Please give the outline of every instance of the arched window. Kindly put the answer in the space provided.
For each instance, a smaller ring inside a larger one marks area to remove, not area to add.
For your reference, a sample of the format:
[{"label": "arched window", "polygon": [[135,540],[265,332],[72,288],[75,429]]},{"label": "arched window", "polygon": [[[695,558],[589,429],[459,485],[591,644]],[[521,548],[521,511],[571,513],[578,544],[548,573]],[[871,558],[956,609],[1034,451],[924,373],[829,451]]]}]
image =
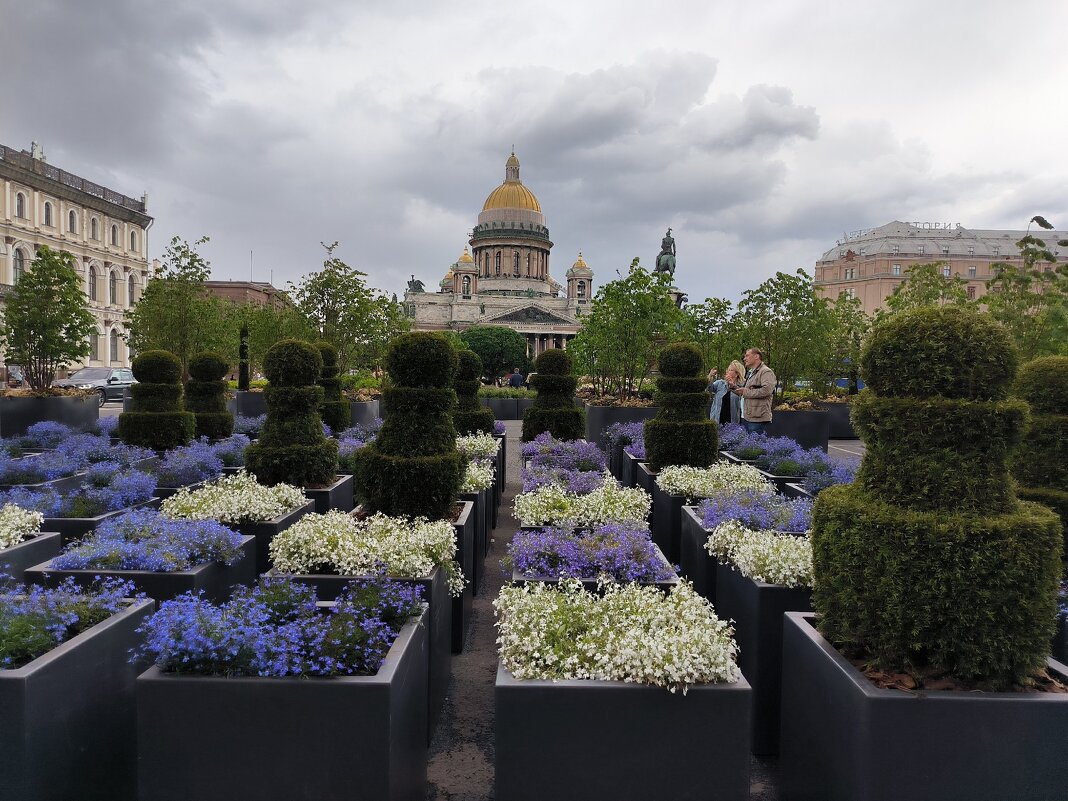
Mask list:
[{"label": "arched window", "polygon": [[111,271],[109,279],[109,302],[115,306],[118,302],[118,279],[116,271]]},{"label": "arched window", "polygon": [[513,251],[513,272],[515,277],[520,277],[520,255],[518,251]]},{"label": "arched window", "polygon": [[586,285],[584,281],[578,281],[577,286],[577,296],[580,298],[586,298]]},{"label": "arched window", "polygon": [[137,250],[137,236],[136,231],[130,231],[130,250],[136,252]]},{"label": "arched window", "polygon": [[128,305],[133,306],[136,300],[136,285],[135,276],[131,274],[128,280]]},{"label": "arched window", "polygon": [[116,247],[119,243],[118,234],[118,230],[117,225],[112,224],[111,229],[111,244]]},{"label": "arched window", "polygon": [[111,363],[115,363],[119,361],[119,338],[117,330],[113,329],[111,330],[109,338],[109,358]]},{"label": "arched window", "polygon": [[44,226],[53,226],[52,217],[52,204],[49,202],[45,202],[44,207]]},{"label": "arched window", "polygon": [[94,329],[89,336],[89,353],[87,359],[90,361],[95,360],[99,360],[99,333]]},{"label": "arched window", "polygon": [[68,216],[68,233],[77,233],[77,216],[74,210],[70,210]]},{"label": "arched window", "polygon": [[19,218],[26,218],[26,207],[25,195],[20,192],[16,194],[15,212],[15,216]]},{"label": "arched window", "polygon": [[495,256],[495,275],[499,277],[501,274],[501,253],[502,252],[498,251]]},{"label": "arched window", "polygon": [[89,289],[89,296],[90,300],[95,301],[98,299],[97,281],[97,274],[95,266],[90,266],[88,279]]},{"label": "arched window", "polygon": [[470,296],[471,292],[471,278],[468,274],[462,277],[462,294],[465,296]]},{"label": "arched window", "polygon": [[91,239],[95,240],[99,240],[99,235],[98,220],[95,218],[91,218],[91,229],[90,233]]},{"label": "arched window", "polygon": [[17,284],[23,275],[26,269],[25,254],[21,249],[16,249],[14,252],[14,267],[12,284]]}]

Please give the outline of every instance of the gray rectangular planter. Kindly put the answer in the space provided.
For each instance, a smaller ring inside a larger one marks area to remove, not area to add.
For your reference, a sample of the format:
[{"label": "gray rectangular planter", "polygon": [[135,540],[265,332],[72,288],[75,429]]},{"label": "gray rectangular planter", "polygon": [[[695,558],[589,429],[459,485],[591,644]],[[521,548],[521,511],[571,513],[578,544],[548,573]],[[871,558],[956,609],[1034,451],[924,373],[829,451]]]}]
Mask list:
[{"label": "gray rectangular planter", "polygon": [[459,494],[459,500],[472,503],[475,520],[472,556],[472,589],[474,595],[478,595],[483,576],[485,548],[488,540],[488,525],[489,519],[488,498],[494,489],[490,488],[474,493],[463,493]]},{"label": "gray rectangular planter", "polygon": [[780,718],[780,690],[782,670],[782,642],[783,616],[785,612],[811,611],[811,588],[793,588],[756,581],[743,575],[731,566],[720,563],[717,567],[715,610],[719,617],[734,620],[735,636],[739,649],[738,664],[753,689],[752,750],[754,754],[769,755],[778,753]]},{"label": "gray rectangular planter", "polygon": [[157,486],[154,492],[154,496],[162,500],[177,494],[180,490],[185,489],[192,491],[205,485],[205,481],[196,482],[196,483],[179,487],[165,487]]},{"label": "gray rectangular planter", "polygon": [[616,801],[665,801],[669,799],[701,799],[705,801],[748,801],[750,757],[747,746],[750,710],[750,688],[744,679],[734,684],[693,685],[685,695],[657,687],[619,681],[556,681],[516,680],[502,664],[496,677],[495,770],[495,801],[590,801],[595,798]]},{"label": "gray rectangular planter", "polygon": [[643,422],[656,416],[659,411],[659,407],[618,407],[585,405],[586,417],[586,424],[585,439],[603,447],[602,438],[605,429],[616,423],[622,423]]},{"label": "gray rectangular planter", "polygon": [[[516,584],[522,584],[534,582],[556,584],[561,580],[555,577],[530,575],[523,574],[513,568],[512,582]],[[679,583],[679,579],[676,575],[664,580],[649,582],[637,582],[644,585],[657,587],[666,593]],[[580,580],[587,591],[596,592],[598,583],[597,578],[587,578]],[[673,570],[672,564],[667,559],[658,546],[656,553],[659,562],[665,567]]]},{"label": "gray rectangular planter", "polygon": [[792,438],[805,448],[821,448],[825,453],[828,449],[829,427],[829,414],[822,410],[811,410],[807,411],[773,411],[772,419],[766,430],[767,436],[784,436]]},{"label": "gray rectangular planter", "polygon": [[350,426],[366,425],[370,424],[376,417],[380,417],[380,403],[379,399],[374,399],[370,401],[350,401]]},{"label": "gray rectangular planter", "polygon": [[[1051,693],[930,691],[909,692],[877,688],[814,629],[814,614],[788,612],[784,622],[780,783],[784,796],[792,801],[949,801],[1032,801],[1068,798],[1068,695]],[[1051,659],[1046,663],[1051,672],[1068,681],[1068,667]]]},{"label": "gray rectangular planter", "polygon": [[141,642],[136,630],[155,607],[152,600],[139,601],[20,668],[0,670],[0,798],[21,801],[113,801],[133,801],[135,796],[136,756],[134,685],[138,668],[130,663],[129,651]]},{"label": "gray rectangular planter", "polygon": [[328,487],[320,488],[304,488],[305,497],[314,502],[314,511],[319,514],[324,514],[331,510],[338,510],[347,514],[353,510],[355,506],[353,476],[349,474],[338,474],[335,482]]},{"label": "gray rectangular planter", "polygon": [[516,419],[523,420],[526,410],[532,407],[534,399],[532,398],[516,398]]},{"label": "gray rectangular planter", "polygon": [[259,522],[248,522],[229,525],[241,534],[254,536],[256,540],[256,574],[266,573],[269,568],[269,546],[274,537],[305,515],[314,511],[314,502],[309,500],[301,506],[272,520]]},{"label": "gray rectangular planter", "polygon": [[185,570],[166,573],[137,570],[89,569],[65,570],[52,568],[50,559],[28,568],[25,573],[27,582],[54,587],[67,578],[72,578],[79,586],[89,587],[97,577],[113,577],[133,582],[137,590],[159,603],[188,591],[201,592],[211,601],[221,603],[229,599],[234,585],[251,585],[256,580],[255,563],[255,538],[246,535],[241,543],[241,555],[235,563],[228,566],[213,561]]},{"label": "gray rectangular planter", "polygon": [[35,536],[8,548],[0,549],[0,574],[6,574],[18,582],[22,582],[24,571],[32,566],[51,559],[60,554],[62,541],[61,535],[57,532],[41,532]]},{"label": "gray rectangular planter", "polygon": [[246,417],[257,417],[267,413],[265,398],[265,393],[261,391],[234,391],[232,400],[228,406],[232,413]]},{"label": "gray rectangular planter", "polygon": [[703,526],[696,506],[684,506],[681,511],[680,542],[680,554],[679,563],[682,575],[692,582],[697,593],[716,604],[716,575],[717,560],[706,551],[705,546],[709,533]]},{"label": "gray rectangular planter", "polygon": [[637,479],[638,465],[644,463],[624,450],[622,456],[622,475],[620,482],[624,488],[631,488],[638,486]]},{"label": "gray rectangular planter", "polygon": [[759,472],[770,482],[775,486],[776,491],[782,494],[786,494],[786,485],[796,483],[804,479],[804,476],[796,476],[774,475],[758,468]]},{"label": "gray rectangular planter", "polygon": [[654,479],[651,483],[652,489],[651,531],[654,542],[659,546],[672,564],[678,564],[680,553],[681,508],[688,503],[687,497],[670,494],[660,488]]},{"label": "gray rectangular planter", "polygon": [[77,490],[86,479],[84,473],[77,473],[72,475],[32,484],[0,484],[0,492],[18,488],[34,491],[54,490],[62,494]]},{"label": "gray rectangular planter", "polygon": [[376,675],[322,678],[216,677],[163,673],[153,666],[136,681],[139,801],[234,801],[241,799],[280,801],[344,799],[348,801],[423,801],[426,793],[426,647],[427,612],[404,626]]},{"label": "gray rectangular planter", "polygon": [[66,396],[40,397],[0,396],[0,437],[22,436],[30,426],[38,422],[53,421],[67,425],[77,430],[85,430],[96,424],[99,417],[99,400],[94,394],[88,397]]},{"label": "gray rectangular planter", "polygon": [[517,398],[488,398],[482,397],[480,400],[481,405],[492,410],[496,420],[514,420],[519,419]]},{"label": "gray rectangular planter", "polygon": [[814,498],[815,496],[806,490],[800,483],[791,482],[785,482],[779,490],[785,497],[792,499],[801,498]]},{"label": "gray rectangular planter", "polygon": [[466,581],[466,585],[461,596],[452,598],[452,653],[457,654],[462,653],[471,616],[474,593],[474,552],[476,515],[471,501],[461,502],[463,507],[459,516],[453,524],[455,529],[457,549],[456,560],[460,565]]},{"label": "gray rectangular planter", "polygon": [[499,494],[502,494],[507,480],[507,436],[494,434],[495,439],[499,441],[499,446],[497,454],[497,466],[496,477]]},{"label": "gray rectangular planter", "polygon": [[856,435],[851,422],[851,403],[832,403],[826,402],[818,404],[820,408],[826,410],[828,417],[828,435],[830,439],[857,439]]},{"label": "gray rectangular planter", "polygon": [[[66,545],[85,536],[88,532],[93,531],[100,522],[128,511],[128,509],[121,509],[90,518],[44,518],[42,528],[51,531],[58,531],[62,536],[63,545]],[[160,505],[160,498],[156,498],[129,508],[135,509],[158,509]]]}]

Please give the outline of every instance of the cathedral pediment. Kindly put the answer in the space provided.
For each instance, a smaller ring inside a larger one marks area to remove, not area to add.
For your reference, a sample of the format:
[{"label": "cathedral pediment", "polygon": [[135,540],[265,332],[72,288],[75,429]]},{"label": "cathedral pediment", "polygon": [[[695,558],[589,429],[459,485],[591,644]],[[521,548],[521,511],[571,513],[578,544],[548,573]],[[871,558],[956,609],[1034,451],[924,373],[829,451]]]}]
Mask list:
[{"label": "cathedral pediment", "polygon": [[555,325],[576,325],[578,321],[576,319],[561,315],[547,309],[537,304],[531,304],[522,307],[514,308],[485,318],[480,322],[487,323],[529,323]]}]

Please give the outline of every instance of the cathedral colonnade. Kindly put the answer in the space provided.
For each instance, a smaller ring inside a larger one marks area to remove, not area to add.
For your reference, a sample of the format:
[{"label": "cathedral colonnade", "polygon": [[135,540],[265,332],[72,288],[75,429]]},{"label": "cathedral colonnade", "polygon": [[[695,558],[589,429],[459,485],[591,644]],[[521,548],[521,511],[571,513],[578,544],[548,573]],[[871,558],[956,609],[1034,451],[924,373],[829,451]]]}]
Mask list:
[{"label": "cathedral colonnade", "polygon": [[551,349],[562,349],[566,350],[568,342],[574,338],[575,334],[571,333],[531,332],[520,331],[526,340],[528,357],[533,359],[545,351]]}]

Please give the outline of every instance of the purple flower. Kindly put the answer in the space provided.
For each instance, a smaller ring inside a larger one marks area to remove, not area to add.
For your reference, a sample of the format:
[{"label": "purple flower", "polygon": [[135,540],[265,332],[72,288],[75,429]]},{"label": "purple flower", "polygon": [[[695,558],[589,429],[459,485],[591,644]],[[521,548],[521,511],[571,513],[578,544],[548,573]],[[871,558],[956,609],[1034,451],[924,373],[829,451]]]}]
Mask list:
[{"label": "purple flower", "polygon": [[233,430],[234,434],[240,434],[249,435],[257,433],[261,430],[266,420],[267,415],[263,414],[255,417],[235,415]]},{"label": "purple flower", "polygon": [[523,456],[530,459],[533,466],[546,466],[572,470],[601,472],[605,469],[607,462],[605,453],[596,444],[580,440],[572,441],[555,440],[547,431],[534,440],[523,445]]},{"label": "purple flower", "polygon": [[737,490],[702,501],[698,508],[703,527],[710,530],[726,521],[734,520],[751,529],[802,532],[810,529],[811,521],[812,500],[806,498],[788,499],[780,495],[753,490]]},{"label": "purple flower", "polygon": [[115,437],[119,421],[118,417],[113,416],[111,417],[102,417],[98,419],[96,425],[92,431],[102,436]]},{"label": "purple flower", "polygon": [[160,486],[169,487],[179,487],[218,477],[222,473],[223,461],[217,451],[205,438],[201,439],[188,445],[178,447],[166,452],[155,470]]},{"label": "purple flower", "polygon": [[74,434],[74,430],[70,426],[54,421],[42,421],[30,425],[20,441],[23,447],[30,448],[51,449],[55,448],[64,440]]},{"label": "purple flower", "polygon": [[239,467],[244,465],[245,451],[251,443],[250,438],[243,434],[235,434],[230,437],[219,441],[211,446],[214,452],[220,459],[225,467]]},{"label": "purple flower", "polygon": [[620,445],[625,446],[644,439],[644,422],[630,422],[626,423],[613,423],[603,431],[602,440],[609,446]]},{"label": "purple flower", "polygon": [[745,427],[740,424],[734,423],[729,423],[721,426],[719,434],[720,445],[721,449],[732,452],[746,438],[747,434]]},{"label": "purple flower", "polygon": [[852,483],[855,477],[858,463],[836,460],[832,460],[829,470],[814,470],[807,473],[802,483],[803,487],[811,494],[816,495],[823,489],[831,485]]},{"label": "purple flower", "polygon": [[646,460],[646,453],[644,439],[641,440],[633,442],[632,444],[624,447],[624,451],[636,459],[641,460]]},{"label": "purple flower", "polygon": [[499,420],[495,420],[494,425],[494,433],[498,435],[505,435],[507,430],[504,421]]},{"label": "purple flower", "polygon": [[383,423],[382,417],[374,417],[370,423],[353,426],[342,431],[336,435],[337,440],[351,439],[358,440],[367,443],[374,440]]},{"label": "purple flower", "polygon": [[516,534],[508,548],[508,556],[502,564],[507,571],[513,568],[523,576],[545,578],[594,578],[605,573],[617,581],[634,581],[649,582],[665,580],[675,575],[651,539],[647,528],[634,524],[609,524],[587,532],[556,528],[549,528]]}]

